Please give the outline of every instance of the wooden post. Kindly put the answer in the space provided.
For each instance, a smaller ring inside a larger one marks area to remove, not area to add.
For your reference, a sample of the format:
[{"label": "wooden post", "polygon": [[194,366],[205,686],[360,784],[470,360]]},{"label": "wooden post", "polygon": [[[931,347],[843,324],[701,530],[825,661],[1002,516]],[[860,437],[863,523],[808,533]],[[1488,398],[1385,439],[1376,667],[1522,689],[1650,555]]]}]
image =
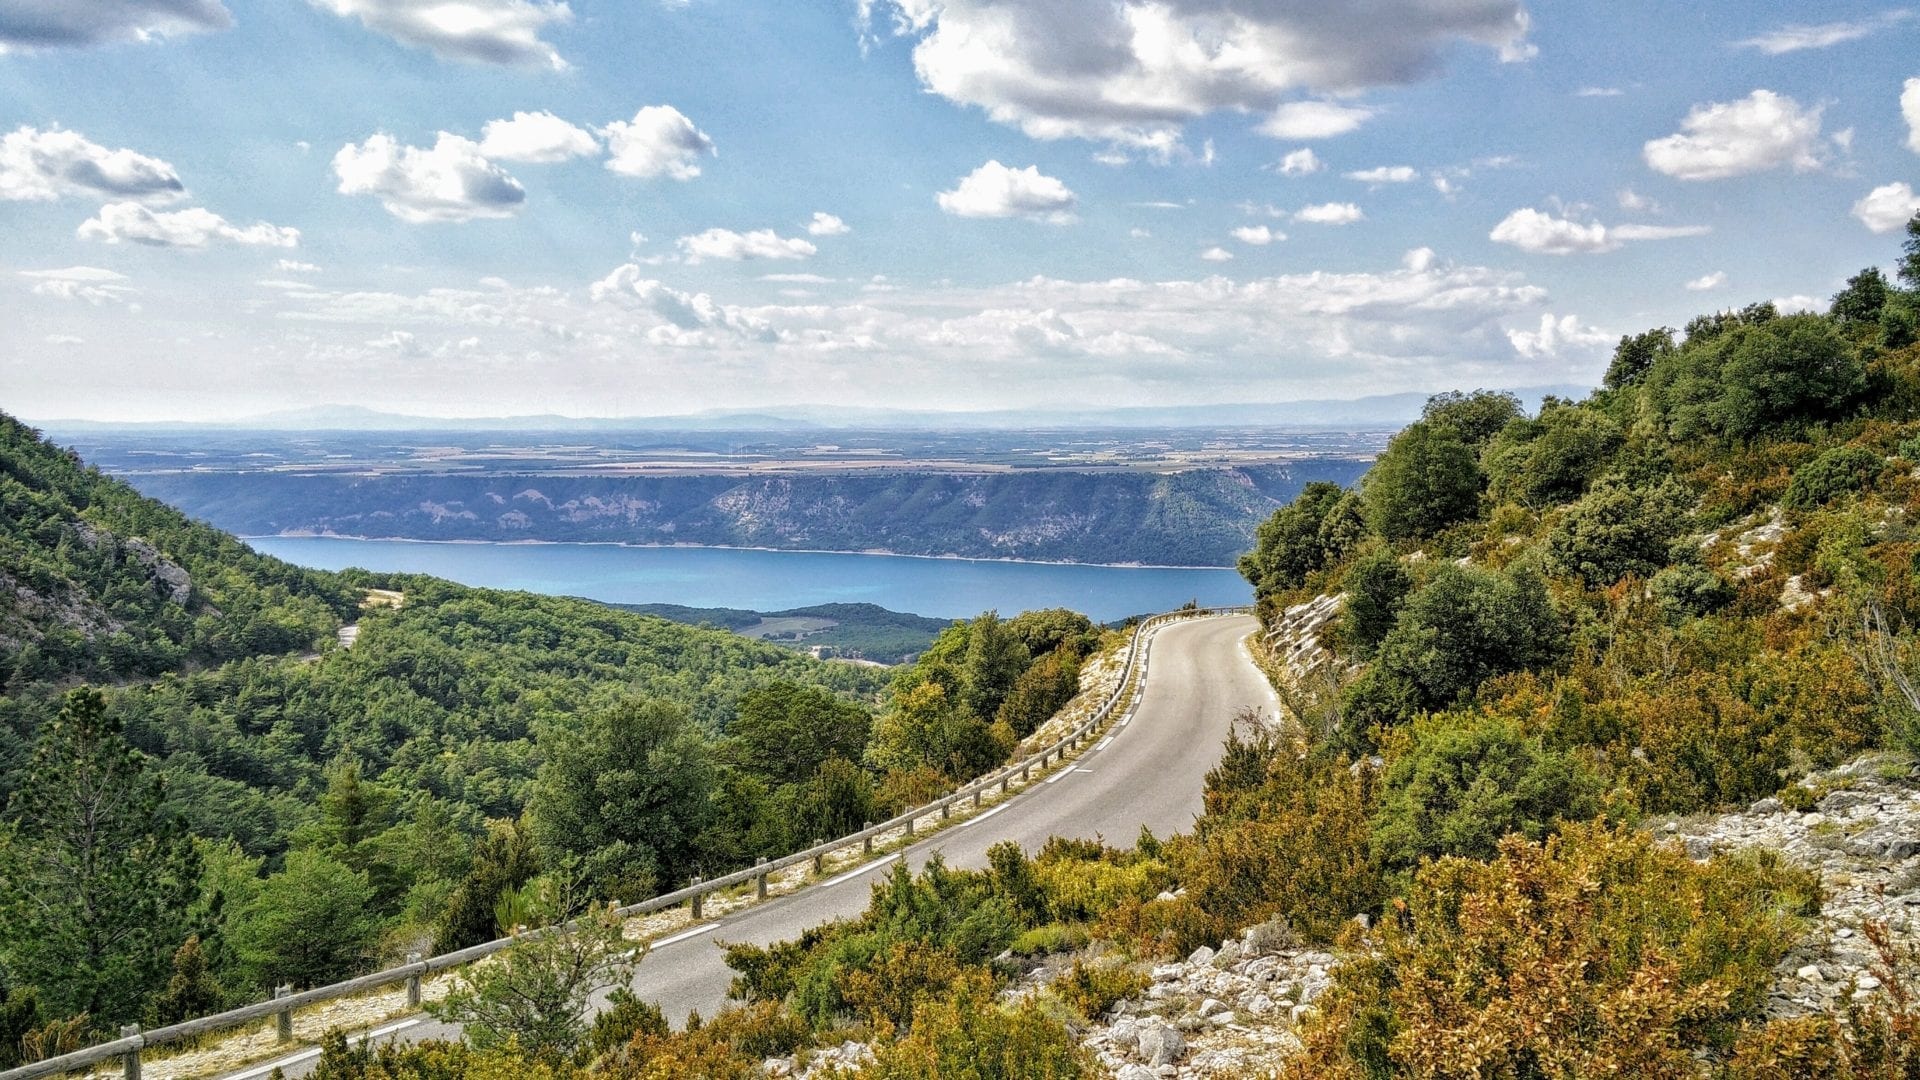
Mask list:
[{"label": "wooden post", "polygon": [[1030,778],[1031,765],[1023,765],[1020,775],[1023,782],[1028,782]]},{"label": "wooden post", "polygon": [[915,817],[909,816],[906,823],[905,830],[906,837],[913,837],[915,830]]},{"label": "wooden post", "polygon": [[[293,1041],[292,1009],[284,1009],[276,1013],[276,1029],[278,1041],[282,1043],[287,1043]],[[278,999],[292,996],[293,988],[289,983],[275,987],[274,998]]]},{"label": "wooden post", "polygon": [[1003,775],[999,782],[999,790],[1002,795],[1007,794],[1009,783],[1009,776]]},{"label": "wooden post", "polygon": [[[816,875],[824,874],[825,868],[825,853],[823,852],[815,855],[813,859],[813,868]],[[815,840],[815,846],[825,841]]]},{"label": "wooden post", "polygon": [[[703,902],[705,894],[696,892],[690,902],[692,919],[697,922],[703,917]],[[691,881],[692,886],[697,887],[701,884],[700,876],[694,876]]]},{"label": "wooden post", "polygon": [[756,880],[756,888],[757,898],[764,900],[768,895],[768,883],[769,875],[765,868],[768,864],[768,859],[762,858],[757,861],[757,866],[761,868]]},{"label": "wooden post", "polygon": [[[416,972],[409,975],[405,984],[407,1005],[411,1008],[417,1008],[421,1005],[422,997],[422,977],[420,973]],[[412,965],[421,963],[423,958],[420,952],[408,952],[407,957],[407,964]]]},{"label": "wooden post", "polygon": [[972,794],[972,804],[975,809],[979,808],[981,804],[982,794],[980,790],[976,789]]},{"label": "wooden post", "polygon": [[[128,1080],[142,1080],[141,1049],[137,1047],[123,1054],[124,1077]],[[119,1029],[122,1039],[139,1035],[141,1030],[138,1023],[123,1026]]]},{"label": "wooden post", "polygon": [[941,816],[942,820],[947,820],[950,816],[951,803],[941,805]]},{"label": "wooden post", "polygon": [[[864,838],[863,845],[863,853],[866,855],[871,855],[873,851],[873,837],[869,835]],[[862,827],[862,831],[870,830],[872,827],[872,822],[865,822]]]}]

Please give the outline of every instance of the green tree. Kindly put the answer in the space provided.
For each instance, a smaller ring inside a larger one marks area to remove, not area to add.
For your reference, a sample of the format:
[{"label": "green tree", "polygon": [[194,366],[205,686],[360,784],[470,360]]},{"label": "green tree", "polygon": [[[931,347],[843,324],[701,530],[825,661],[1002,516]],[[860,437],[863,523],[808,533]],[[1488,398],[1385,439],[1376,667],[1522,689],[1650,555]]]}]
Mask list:
[{"label": "green tree", "polygon": [[897,694],[890,709],[877,720],[866,756],[869,763],[883,771],[909,773],[922,767],[935,768],[952,780],[967,777],[1001,762],[1012,747],[1012,732],[1006,728],[1004,737],[967,709],[956,706],[940,683],[928,682]]},{"label": "green tree", "polygon": [[1898,269],[1899,278],[1909,290],[1920,291],[1920,213],[1916,213],[1908,222],[1905,228],[1907,238],[1903,245],[1903,256]]},{"label": "green tree", "polygon": [[1548,557],[1557,565],[1592,587],[1605,588],[1630,574],[1648,578],[1669,562],[1670,544],[1686,530],[1691,501],[1677,484],[1670,480],[1655,489],[1635,488],[1603,482],[1568,509],[1548,536]]},{"label": "green tree", "polygon": [[1674,351],[1673,330],[1662,326],[1636,335],[1626,335],[1621,338],[1604,378],[1604,385],[1610,389],[1620,389],[1640,382],[1658,360]]},{"label": "green tree", "polygon": [[1470,393],[1452,391],[1435,395],[1428,400],[1423,408],[1422,421],[1431,426],[1451,428],[1463,441],[1475,448],[1482,447],[1510,423],[1522,417],[1523,412],[1518,398],[1512,393],[1481,390]]},{"label": "green tree", "polygon": [[682,882],[691,870],[696,841],[710,808],[710,794],[717,778],[708,743],[682,707],[659,700],[641,699],[587,715],[577,726],[552,725],[543,740],[548,756],[539,769],[527,807],[532,836],[551,862],[569,852],[620,868],[624,881],[616,882],[612,873],[602,875],[602,883],[612,888],[638,881],[637,873],[658,884]]},{"label": "green tree", "polygon": [[257,986],[266,988],[285,983],[303,987],[321,985],[363,972],[373,959],[382,924],[372,907],[373,891],[365,875],[314,849],[289,852],[284,869],[268,877],[251,903],[236,915],[229,929],[230,940]]},{"label": "green tree", "polygon": [[1026,610],[1008,621],[1008,629],[1026,648],[1031,657],[1043,657],[1063,647],[1076,657],[1088,655],[1097,645],[1101,631],[1086,615],[1064,608]]},{"label": "green tree", "polygon": [[395,789],[364,779],[359,761],[343,754],[326,771],[327,788],[318,799],[320,817],[314,838],[320,843],[337,847],[349,862],[359,862],[354,858],[355,848],[390,825],[400,795]]},{"label": "green tree", "polygon": [[1078,691],[1080,666],[1076,654],[1065,645],[1039,657],[1017,680],[1001,707],[996,719],[1007,724],[1016,736],[1023,738],[1031,734],[1071,701]]},{"label": "green tree", "polygon": [[786,819],[794,847],[808,846],[817,841],[843,836],[859,830],[876,818],[874,784],[865,771],[845,759],[836,757],[823,762],[807,782],[788,789]]},{"label": "green tree", "polygon": [[1421,421],[1399,432],[1363,479],[1361,489],[1370,523],[1379,534],[1394,541],[1426,538],[1475,515],[1484,481],[1473,447],[1450,426]]},{"label": "green tree", "polygon": [[1595,409],[1551,400],[1543,406],[1538,419],[1511,424],[1495,439],[1484,455],[1490,488],[1497,497],[1513,499],[1537,509],[1577,499],[1596,476],[1606,469],[1625,442],[1624,433],[1612,419]]},{"label": "green tree", "polygon": [[978,617],[969,625],[967,648],[961,664],[961,701],[975,716],[987,721],[993,718],[1017,679],[1026,669],[1032,658],[1013,628],[991,611]]},{"label": "green tree", "polygon": [[153,1019],[162,1025],[176,1023],[215,1012],[224,998],[224,991],[210,969],[207,953],[198,935],[191,935],[173,955],[169,980],[153,1003]]},{"label": "green tree", "polygon": [[42,1009],[58,1017],[87,1012],[97,1024],[110,1025],[139,1019],[144,998],[164,981],[167,960],[188,934],[185,915],[197,889],[200,869],[196,850],[176,819],[165,812],[161,779],[148,770],[147,759],[129,746],[99,690],[82,689],[69,692],[58,716],[39,733],[22,784],[9,801],[0,840],[0,964],[18,983],[36,987]]},{"label": "green tree", "polygon": [[1383,550],[1361,557],[1348,568],[1341,584],[1346,599],[1337,630],[1337,641],[1356,659],[1369,658],[1393,628],[1404,600],[1413,587],[1413,578],[1393,552]]},{"label": "green tree", "polygon": [[1880,454],[1858,446],[1832,447],[1795,469],[1782,503],[1790,509],[1814,510],[1844,496],[1867,490],[1884,469],[1886,462]]},{"label": "green tree", "polygon": [[1390,763],[1383,778],[1383,796],[1373,819],[1370,841],[1373,857],[1389,872],[1410,869],[1422,860],[1449,854],[1484,860],[1495,855],[1500,839],[1513,832],[1539,842],[1559,821],[1588,819],[1598,811],[1598,782],[1565,753],[1549,750],[1510,721],[1498,717],[1444,715],[1415,725],[1412,746]]},{"label": "green tree", "polygon": [[1308,483],[1289,504],[1277,511],[1257,528],[1253,550],[1240,557],[1238,570],[1255,588],[1258,597],[1300,588],[1309,575],[1328,566],[1335,553],[1328,550],[1322,534],[1322,525],[1346,492],[1337,485],[1321,481]]},{"label": "green tree", "polygon": [[1844,325],[1852,326],[1856,325],[1878,327],[1882,312],[1892,292],[1884,274],[1878,267],[1867,267],[1849,279],[1844,288],[1832,298],[1830,312],[1834,319]]},{"label": "green tree", "polygon": [[1838,333],[1830,319],[1808,314],[1783,317],[1733,334],[1720,377],[1722,392],[1707,413],[1718,429],[1735,440],[1746,440],[1769,432],[1787,421],[1831,418],[1847,412],[1866,390],[1866,369],[1852,347]]},{"label": "green tree", "polygon": [[498,820],[489,822],[487,832],[475,845],[469,870],[450,895],[436,937],[436,950],[449,951],[489,941],[497,937],[494,911],[502,896],[521,887],[539,871],[539,860],[528,830],[519,820]]},{"label": "green tree", "polygon": [[740,699],[735,717],[726,728],[727,738],[720,749],[726,761],[761,777],[774,786],[803,782],[831,757],[858,758],[868,740],[872,719],[867,709],[821,688],[782,681],[747,692]]}]

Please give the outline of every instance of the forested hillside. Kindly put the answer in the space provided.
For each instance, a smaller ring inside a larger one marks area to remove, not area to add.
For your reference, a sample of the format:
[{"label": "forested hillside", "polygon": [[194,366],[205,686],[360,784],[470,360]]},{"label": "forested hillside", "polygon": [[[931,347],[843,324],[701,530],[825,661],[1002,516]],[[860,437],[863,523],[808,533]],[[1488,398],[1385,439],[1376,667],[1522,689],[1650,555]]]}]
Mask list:
[{"label": "forested hillside", "polygon": [[1075,691],[1079,661],[1101,638],[1084,617],[1057,611],[952,624],[914,667],[896,673],[811,659],[779,647],[580,600],[472,589],[428,577],[305,572],[268,558],[97,473],[2,417],[6,621],[0,656],[0,1066],[58,1051],[129,1022],[166,1023],[258,997],[276,984],[316,985],[416,951],[463,946],[497,936],[503,921],[566,917],[593,897],[639,898],[854,829],[996,763]]},{"label": "forested hillside", "polygon": [[[1913,220],[1897,286],[1872,269],[1853,278],[1824,314],[1783,315],[1765,303],[1623,338],[1603,389],[1526,414],[1505,394],[1445,394],[1395,440],[1356,492],[1314,487],[1269,521],[1243,564],[1276,631],[1290,605],[1340,595],[1343,612],[1317,635],[1325,663],[1278,674],[1288,717],[1233,741],[1207,783],[1204,814],[1190,834],[1121,848],[1058,840],[1036,854],[1003,844],[983,871],[897,869],[864,914],[773,947],[732,950],[746,1008],[674,1035],[642,1008],[607,1017],[581,1042],[329,1053],[344,1078],[543,1068],[563,1077],[751,1076],[762,1058],[864,1039],[872,1054],[857,1076],[1099,1076],[1081,1034],[1105,1019],[1100,1045],[1126,1048],[1138,1075],[1164,1075],[1196,1033],[1248,1029],[1287,1078],[1622,1076],[1730,1080],[1901,1079],[1920,1071],[1920,945],[1910,921],[1846,927],[1871,965],[1838,993],[1844,1013],[1809,1013],[1777,985],[1826,977],[1793,959],[1832,882],[1772,851],[1682,847],[1649,826],[1661,816],[1801,810],[1811,834],[1904,867],[1905,912],[1920,901],[1915,849],[1854,832],[1867,819],[1838,811],[1879,797],[1799,783],[1814,769],[1875,751],[1861,767],[1885,784],[1920,785],[1920,535],[1920,218]],[[1259,995],[1231,1004],[1160,993],[1137,999],[1162,969],[1215,973],[1266,970]],[[1301,958],[1298,975],[1280,975],[1279,949]]]},{"label": "forested hillside", "polygon": [[1362,461],[1325,457],[1289,465],[1173,472],[1040,470],[988,475],[954,475],[935,472],[755,478],[703,475],[655,477],[471,476],[425,475],[345,476],[286,473],[147,473],[134,478],[144,491],[241,535],[311,533],[432,540],[528,540],[721,545],[1105,563],[1229,566],[1258,522],[1312,480],[1349,484],[1366,468]]}]

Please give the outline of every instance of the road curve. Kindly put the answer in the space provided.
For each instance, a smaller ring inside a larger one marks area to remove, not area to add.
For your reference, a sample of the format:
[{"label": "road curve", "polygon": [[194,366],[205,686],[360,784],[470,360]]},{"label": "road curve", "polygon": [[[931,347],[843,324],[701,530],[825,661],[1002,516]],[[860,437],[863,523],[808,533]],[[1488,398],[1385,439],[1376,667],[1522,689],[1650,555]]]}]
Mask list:
[{"label": "road curve", "polygon": [[[733,973],[724,965],[722,943],[770,944],[797,937],[806,928],[862,912],[869,900],[872,884],[902,856],[916,869],[937,853],[954,867],[984,867],[989,846],[1011,839],[1034,853],[1052,836],[1096,838],[1129,845],[1144,826],[1162,837],[1188,828],[1201,810],[1203,778],[1216,762],[1235,716],[1247,708],[1272,712],[1277,704],[1269,685],[1247,656],[1243,643],[1257,624],[1247,615],[1177,622],[1158,631],[1151,646],[1144,692],[1136,712],[1059,773],[972,820],[940,832],[894,856],[657,942],[638,965],[632,987],[641,998],[656,1002],[676,1024],[693,1010],[710,1017],[724,1005]],[[408,1041],[457,1037],[457,1028],[424,1017],[375,1031],[374,1036]],[[305,1075],[317,1060],[317,1051],[310,1051],[227,1074],[221,1080],[259,1080],[279,1064],[289,1078]]]}]

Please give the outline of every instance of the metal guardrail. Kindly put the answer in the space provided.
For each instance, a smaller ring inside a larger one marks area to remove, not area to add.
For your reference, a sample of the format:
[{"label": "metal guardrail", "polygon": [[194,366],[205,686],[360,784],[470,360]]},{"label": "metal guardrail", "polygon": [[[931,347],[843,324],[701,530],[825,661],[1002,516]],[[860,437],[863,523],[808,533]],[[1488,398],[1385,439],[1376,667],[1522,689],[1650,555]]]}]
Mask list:
[{"label": "metal guardrail", "polygon": [[[1026,781],[1034,768],[1044,768],[1084,741],[1120,709],[1133,706],[1149,665],[1145,646],[1149,631],[1181,619],[1251,612],[1247,607],[1185,609],[1153,616],[1137,624],[1120,680],[1107,700],[1090,716],[1049,747],[965,784],[946,796],[862,830],[776,859],[616,909],[621,918],[651,913],[687,903],[698,920],[705,896],[753,882],[760,897],[766,897],[769,875],[812,861],[818,870],[827,855],[858,843],[870,850],[871,840],[899,828],[911,839],[917,819],[937,813],[946,818],[954,806],[997,787],[1003,795],[1016,777]],[[188,1039],[272,1017],[278,1019],[281,1041],[291,1042],[291,1015],[297,1009],[400,983],[407,984],[409,1004],[417,1004],[423,977],[477,961],[527,939],[524,933],[430,957],[341,982],[297,992],[285,990],[269,1000],[147,1031],[129,1025],[118,1039],[0,1072],[0,1080],[31,1080],[55,1076],[122,1059],[128,1080],[140,1080],[142,1050]],[[545,927],[534,934],[563,932],[568,926]]]}]

